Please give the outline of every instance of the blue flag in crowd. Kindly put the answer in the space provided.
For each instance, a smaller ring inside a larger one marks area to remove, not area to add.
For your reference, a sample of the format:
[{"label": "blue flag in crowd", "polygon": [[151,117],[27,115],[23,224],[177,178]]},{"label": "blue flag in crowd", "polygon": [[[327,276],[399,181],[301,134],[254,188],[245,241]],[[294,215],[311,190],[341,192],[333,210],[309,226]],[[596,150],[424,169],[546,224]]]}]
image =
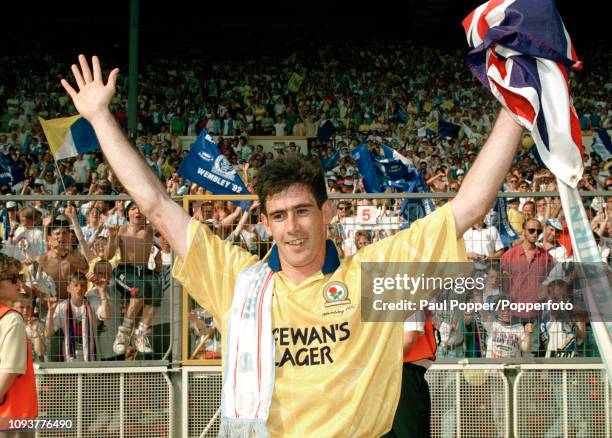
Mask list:
[{"label": "blue flag in crowd", "polygon": [[340,153],[339,150],[335,149],[334,148],[334,152],[323,160],[322,165],[325,171],[331,170],[332,169],[336,166],[338,162],[340,157]]},{"label": "blue flag in crowd", "polygon": [[612,158],[612,142],[608,133],[606,129],[599,129],[593,136],[593,141],[591,147],[591,149],[599,155],[604,162],[611,158]]},{"label": "blue flag in crowd", "polygon": [[364,187],[367,193],[380,193],[385,191],[382,185],[381,177],[379,175],[373,159],[366,144],[362,144],[357,146],[350,151],[351,156],[357,165],[361,176]]},{"label": "blue flag in crowd", "polygon": [[[221,154],[216,144],[212,142],[212,138],[207,133],[205,129],[203,129],[193,144],[188,154],[180,165],[178,172],[181,176],[195,183],[216,195],[232,195],[236,194],[245,195],[249,194],[248,190],[241,179],[237,174],[233,166],[224,155]],[[247,204],[235,202],[236,205],[240,205],[243,209],[248,208]]]},{"label": "blue flag in crowd", "polygon": [[[435,210],[435,206],[431,198],[413,199],[405,198],[400,209],[400,215],[405,218],[409,224],[416,220],[417,220],[426,216]],[[412,193],[426,193],[430,192],[429,188],[426,183],[422,172],[417,172],[413,186],[408,191]]]},{"label": "blue flag in crowd", "polygon": [[459,132],[462,126],[448,122],[440,121],[438,123],[438,135],[443,138],[458,138]]},{"label": "blue flag in crowd", "polygon": [[12,186],[24,180],[25,176],[23,171],[11,157],[0,153],[0,185],[7,185]]},{"label": "blue flag in crowd", "polygon": [[[351,157],[356,161],[366,192],[371,193],[382,193],[388,188],[394,188],[401,192],[410,193],[427,193],[429,189],[421,174],[417,172],[409,160],[390,147],[381,144],[383,156],[370,153],[366,144],[361,144],[350,151]],[[436,209],[431,199],[405,199],[400,213],[409,222],[425,216]]]},{"label": "blue flag in crowd", "polygon": [[498,230],[504,247],[508,248],[512,246],[512,242],[520,238],[509,222],[507,213],[508,209],[507,198],[497,197],[493,209],[499,221],[494,224]]}]

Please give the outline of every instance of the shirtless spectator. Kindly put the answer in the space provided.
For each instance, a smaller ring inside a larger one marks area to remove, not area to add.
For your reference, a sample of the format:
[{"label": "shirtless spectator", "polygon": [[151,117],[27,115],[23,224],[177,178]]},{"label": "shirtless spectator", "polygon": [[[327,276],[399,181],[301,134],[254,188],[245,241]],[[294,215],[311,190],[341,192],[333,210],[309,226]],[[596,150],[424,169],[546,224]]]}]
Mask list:
[{"label": "shirtless spectator", "polygon": [[72,274],[78,271],[86,273],[88,268],[87,261],[80,252],[72,247],[71,237],[68,220],[64,220],[57,218],[52,225],[52,230],[48,237],[48,250],[39,256],[39,261],[44,271],[54,280],[59,299],[64,299],[68,298],[67,286]]},{"label": "shirtless spectator", "polygon": [[115,278],[123,293],[130,300],[121,325],[119,326],[113,347],[114,352],[119,355],[125,354],[127,344],[131,341],[131,336],[136,320],[140,319],[134,334],[134,346],[139,353],[153,353],[148,335],[154,316],[161,303],[162,295],[161,282],[158,276],[147,266],[153,243],[153,228],[146,223],[146,218],[140,211],[139,207],[132,201],[127,201],[125,205],[126,215],[129,221],[128,225],[109,225],[109,241],[106,252],[106,259],[112,259],[118,248],[121,255],[121,262],[115,270]]}]

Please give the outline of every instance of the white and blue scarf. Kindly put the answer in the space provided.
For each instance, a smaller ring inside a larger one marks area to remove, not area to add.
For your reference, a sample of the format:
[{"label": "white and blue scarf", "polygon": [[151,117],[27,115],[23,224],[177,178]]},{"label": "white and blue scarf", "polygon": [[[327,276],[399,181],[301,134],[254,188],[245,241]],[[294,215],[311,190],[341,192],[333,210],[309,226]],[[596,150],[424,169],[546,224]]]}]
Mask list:
[{"label": "white and blue scarf", "polygon": [[264,262],[259,262],[240,273],[236,283],[226,339],[226,349],[224,357],[224,373],[222,393],[220,437],[269,437],[266,424],[272,399],[275,377],[275,345],[272,333],[272,319],[271,308],[274,285],[274,271]]}]

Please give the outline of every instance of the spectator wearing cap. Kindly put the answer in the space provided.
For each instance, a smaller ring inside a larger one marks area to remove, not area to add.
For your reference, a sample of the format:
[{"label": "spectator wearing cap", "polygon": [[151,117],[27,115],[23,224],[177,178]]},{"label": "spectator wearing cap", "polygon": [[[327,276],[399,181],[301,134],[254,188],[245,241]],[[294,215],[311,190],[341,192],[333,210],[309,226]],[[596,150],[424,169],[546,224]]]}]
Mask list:
[{"label": "spectator wearing cap", "polygon": [[551,218],[545,221],[544,230],[541,237],[542,237],[541,247],[554,259],[556,263],[570,261],[571,257],[568,256],[566,248],[561,244],[559,243],[558,239],[563,231],[563,226],[559,219]]}]

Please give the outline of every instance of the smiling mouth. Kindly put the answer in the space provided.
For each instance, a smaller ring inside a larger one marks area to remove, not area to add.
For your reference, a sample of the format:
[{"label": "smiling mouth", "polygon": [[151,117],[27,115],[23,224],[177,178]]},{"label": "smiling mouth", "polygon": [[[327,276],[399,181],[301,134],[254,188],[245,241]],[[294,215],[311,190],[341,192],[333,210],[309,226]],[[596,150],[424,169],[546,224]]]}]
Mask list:
[{"label": "smiling mouth", "polygon": [[287,245],[292,246],[300,246],[307,240],[305,239],[297,239],[290,241],[286,242]]}]

